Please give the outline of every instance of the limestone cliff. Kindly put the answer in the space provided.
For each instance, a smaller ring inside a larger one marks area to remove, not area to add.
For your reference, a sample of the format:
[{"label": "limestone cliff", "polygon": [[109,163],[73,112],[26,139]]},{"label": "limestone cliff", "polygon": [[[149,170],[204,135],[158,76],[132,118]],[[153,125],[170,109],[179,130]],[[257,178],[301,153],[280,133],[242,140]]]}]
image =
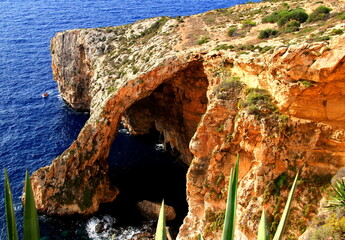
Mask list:
[{"label": "limestone cliff", "polygon": [[[162,17],[143,20],[129,25],[94,29],[79,29],[58,33],[51,41],[54,79],[58,82],[62,97],[73,107],[81,110],[90,109],[90,118],[73,144],[49,166],[34,172],[32,179],[38,209],[49,214],[90,214],[97,211],[99,204],[115,200],[119,190],[110,184],[107,174],[108,166],[106,160],[121,121],[135,134],[143,134],[154,128],[162,133],[166,145],[180,154],[180,159],[189,165],[187,177],[187,194],[189,211],[180,230],[178,239],[195,239],[200,233],[206,239],[219,239],[222,224],[219,220],[224,213],[229,169],[233,166],[236,153],[240,153],[240,172],[238,224],[237,239],[254,239],[263,205],[267,209],[272,230],[274,230],[283,207],[291,181],[298,170],[302,174],[298,188],[288,233],[291,238],[299,237],[306,228],[309,220],[317,211],[316,206],[322,195],[321,188],[337,170],[345,165],[345,81],[345,37],[339,29],[344,29],[345,23],[340,16],[345,8],[343,1],[322,1],[337,13],[329,16],[327,21],[304,23],[298,32],[283,32],[275,38],[257,39],[260,30],[278,27],[272,23],[261,23],[257,20],[283,7],[304,7],[309,13],[321,4],[299,1],[289,1],[285,4],[269,2],[240,5],[227,9],[220,9],[193,16],[173,18]],[[233,33],[228,33],[229,28],[235,29]]]}]

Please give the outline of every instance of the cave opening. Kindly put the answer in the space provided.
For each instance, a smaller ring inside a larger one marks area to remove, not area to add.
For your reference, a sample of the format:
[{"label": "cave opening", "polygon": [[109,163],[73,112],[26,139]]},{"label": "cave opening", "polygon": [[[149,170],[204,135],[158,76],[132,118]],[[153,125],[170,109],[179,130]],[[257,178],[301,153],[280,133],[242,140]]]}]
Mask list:
[{"label": "cave opening", "polygon": [[188,206],[186,198],[186,173],[193,156],[189,149],[189,143],[195,132],[202,116],[206,112],[207,102],[206,94],[208,82],[201,60],[190,64],[187,68],[172,75],[154,90],[150,95],[139,100],[129,107],[122,117],[122,124],[112,145],[108,159],[109,169],[109,176],[114,185],[120,189],[120,193],[113,203],[101,206],[109,213],[109,209],[118,218],[119,224],[128,225],[140,224],[145,219],[140,214],[136,206],[139,201],[147,200],[160,203],[164,199],[165,203],[173,207],[176,213],[176,219],[167,223],[176,234],[188,211]]}]

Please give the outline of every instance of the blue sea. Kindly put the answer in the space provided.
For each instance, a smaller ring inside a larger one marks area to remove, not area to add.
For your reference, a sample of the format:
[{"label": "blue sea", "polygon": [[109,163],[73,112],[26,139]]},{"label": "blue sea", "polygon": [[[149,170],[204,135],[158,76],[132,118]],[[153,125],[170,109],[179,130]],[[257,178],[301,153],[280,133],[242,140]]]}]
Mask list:
[{"label": "blue sea", "polygon": [[[0,166],[8,171],[15,202],[15,207],[20,235],[22,236],[21,226],[22,210],[20,199],[22,192],[24,175],[26,168],[31,173],[39,168],[50,164],[53,159],[60,154],[76,139],[79,132],[88,118],[88,113],[76,112],[69,108],[60,97],[51,72],[51,60],[49,46],[50,40],[57,32],[77,28],[87,28],[113,26],[131,23],[141,19],[158,16],[184,16],[203,12],[208,10],[227,7],[237,4],[247,2],[242,0],[129,0],[78,0],[72,1],[60,0],[38,1],[28,0],[0,1],[0,149]],[[94,236],[87,233],[88,224],[99,221],[97,218],[73,219],[57,219],[41,216],[40,221],[42,228],[42,239],[102,239],[102,236]],[[130,152],[132,146],[138,144],[143,148],[147,144],[141,139],[133,139],[123,129],[116,141],[119,146],[123,145]],[[5,218],[2,190],[0,204],[0,239],[6,239]],[[116,147],[112,150],[113,168],[121,164],[121,159],[127,153]],[[115,217],[110,215],[99,216],[107,221],[116,221]],[[41,94],[47,91],[51,94],[46,98],[42,98]],[[0,183],[3,187],[3,174],[1,174]]]}]

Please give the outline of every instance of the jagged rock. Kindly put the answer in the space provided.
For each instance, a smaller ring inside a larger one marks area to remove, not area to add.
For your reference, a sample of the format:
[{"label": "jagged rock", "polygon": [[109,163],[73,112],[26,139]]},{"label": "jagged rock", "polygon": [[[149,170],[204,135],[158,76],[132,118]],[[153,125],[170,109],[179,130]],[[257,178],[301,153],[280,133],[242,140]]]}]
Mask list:
[{"label": "jagged rock", "polygon": [[[51,42],[53,73],[63,97],[70,105],[78,109],[90,109],[90,117],[74,143],[49,166],[40,169],[33,174],[32,181],[38,210],[50,214],[91,214],[97,211],[100,203],[113,201],[120,191],[109,182],[107,159],[110,147],[115,137],[122,117],[133,133],[144,133],[153,127],[162,133],[166,145],[180,153],[181,160],[188,164],[187,184],[188,213],[176,239],[183,240],[203,235],[206,240],[219,239],[221,230],[217,221],[224,211],[229,170],[235,162],[236,154],[240,153],[240,179],[238,191],[237,237],[255,239],[262,206],[266,208],[270,222],[276,225],[289,189],[289,185],[297,170],[301,171],[301,180],[304,184],[297,187],[298,199],[293,202],[293,210],[287,232],[291,237],[296,238],[302,234],[311,218],[316,214],[316,207],[321,198],[321,189],[338,170],[345,165],[345,89],[344,34],[331,34],[332,29],[344,29],[344,22],[335,17],[325,24],[325,33],[331,40],[317,41],[311,37],[322,34],[312,24],[304,26],[311,31],[294,34],[282,34],[274,38],[263,40],[256,39],[260,30],[275,27],[272,23],[257,24],[244,32],[245,36],[231,37],[226,34],[231,26],[243,27],[238,14],[258,19],[282,7],[280,2],[265,1],[261,3],[240,5],[234,7],[181,18],[153,18],[122,26],[93,29],[79,29],[58,33]],[[287,1],[290,8],[305,7],[310,12],[320,5],[303,1]],[[332,8],[334,12],[344,12],[345,2],[326,0],[322,2]]]},{"label": "jagged rock", "polygon": [[[159,203],[154,202],[146,200],[144,200],[137,203],[137,205],[138,209],[143,216],[149,220],[157,220],[158,218],[161,206],[161,204]],[[165,207],[164,205],[166,220],[169,221],[173,220],[176,218],[176,214],[174,208],[170,206],[165,204]]]}]

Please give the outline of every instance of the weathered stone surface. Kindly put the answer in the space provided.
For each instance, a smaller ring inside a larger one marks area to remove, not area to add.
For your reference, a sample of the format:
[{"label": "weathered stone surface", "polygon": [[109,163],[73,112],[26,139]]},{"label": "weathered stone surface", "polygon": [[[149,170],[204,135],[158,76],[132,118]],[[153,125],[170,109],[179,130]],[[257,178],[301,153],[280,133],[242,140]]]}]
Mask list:
[{"label": "weathered stone surface", "polygon": [[[273,11],[280,8],[280,3],[268,2],[236,6],[229,9],[213,11],[180,19],[152,18],[129,25],[110,28],[72,30],[57,34],[52,41],[53,71],[63,98],[72,106],[79,109],[90,109],[90,118],[73,144],[48,167],[43,168],[34,173],[32,179],[38,210],[51,214],[90,214],[96,212],[100,203],[112,201],[120,191],[111,185],[107,176],[108,168],[106,160],[121,120],[134,134],[143,134],[154,128],[162,133],[166,145],[179,152],[183,161],[190,165],[187,176],[187,194],[189,210],[177,238],[183,240],[195,239],[200,233],[207,240],[220,238],[221,230],[218,223],[224,213],[229,171],[235,161],[236,153],[240,154],[240,180],[239,185],[236,239],[254,239],[263,205],[274,228],[281,213],[294,175],[300,170],[301,182],[295,193],[300,197],[294,201],[291,220],[286,234],[295,238],[302,234],[311,218],[317,213],[317,205],[322,195],[322,186],[327,186],[329,178],[345,165],[345,109],[344,104],[345,86],[344,35],[331,35],[332,29],[343,28],[345,23],[334,18],[329,26],[329,41],[313,42],[309,35],[320,33],[315,29],[305,34],[285,35],[262,41],[257,39],[258,32],[275,24],[259,24],[249,29],[243,38],[229,37],[226,31],[234,24],[240,28],[237,13],[245,15],[254,14],[252,19],[261,19],[262,15],[256,13],[268,8]],[[289,3],[291,8],[305,6],[310,13],[318,4],[299,1]],[[340,12],[344,11],[345,3],[325,0],[325,4]],[[242,50],[239,43],[259,47],[255,50]],[[234,50],[218,48],[221,44],[236,46]],[[204,36],[210,37],[203,45],[197,42]],[[271,50],[264,53],[259,51],[265,47]],[[259,102],[252,94],[259,94]]]},{"label": "weathered stone surface", "polygon": [[[143,216],[149,220],[157,220],[159,216],[161,205],[160,203],[156,203],[151,201],[145,200],[144,200],[137,203],[137,206],[140,212]],[[176,213],[173,207],[170,206],[165,204],[164,206],[165,216],[167,221],[170,221],[175,219],[176,217]]]},{"label": "weathered stone surface", "polygon": [[81,34],[83,32],[75,29],[75,31],[60,33],[55,36],[51,41],[52,67],[54,78],[58,84],[59,91],[64,100],[68,102],[72,107],[78,110],[89,110],[92,96],[90,95],[89,88],[90,83],[93,73],[90,60],[90,54],[92,54],[85,49],[86,41],[89,41],[85,35]]},{"label": "weathered stone surface", "polygon": [[[299,240],[307,240],[322,237],[325,239],[339,239],[343,238],[344,234],[344,230],[343,226],[342,221],[345,217],[345,209],[340,207],[336,209],[332,209],[328,207],[328,203],[329,199],[323,197],[320,201],[317,214],[312,220],[307,231],[302,234],[299,238]],[[345,166],[337,171],[336,175],[332,178],[332,182],[334,185],[336,181],[341,181],[341,180],[345,181]]]}]

